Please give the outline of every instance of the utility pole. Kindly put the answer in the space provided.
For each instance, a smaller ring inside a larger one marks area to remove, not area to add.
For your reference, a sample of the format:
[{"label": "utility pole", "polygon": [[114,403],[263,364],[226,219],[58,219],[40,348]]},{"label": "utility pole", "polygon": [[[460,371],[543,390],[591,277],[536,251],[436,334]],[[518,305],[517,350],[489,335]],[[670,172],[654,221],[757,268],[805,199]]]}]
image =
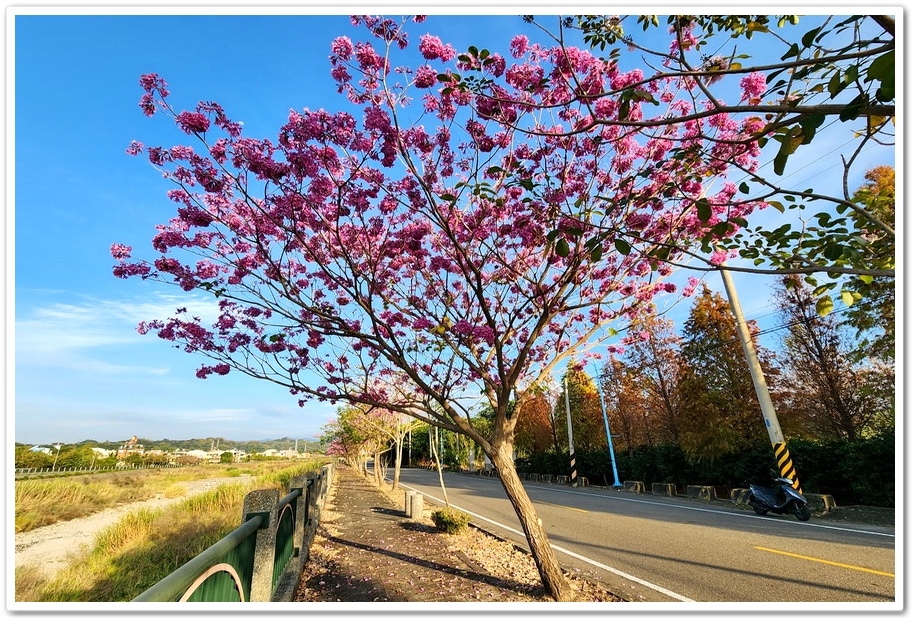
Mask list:
[{"label": "utility pole", "polygon": [[609,421],[606,408],[601,377],[596,366],[596,378],[598,386],[599,396],[606,433],[614,481],[613,487],[623,487],[619,480],[614,449],[613,447],[612,436],[609,425]]},{"label": "utility pole", "polygon": [[573,432],[570,407],[568,383],[568,369],[567,374],[564,378],[564,385],[565,403],[567,416],[568,434],[569,453],[570,459],[570,472],[571,484],[575,487],[578,483],[576,460],[573,439]]},{"label": "utility pole", "polygon": [[755,349],[750,332],[742,312],[735,288],[729,271],[723,268],[721,274],[730,305],[736,320],[746,359],[761,409],[766,428],[773,448],[780,475],[792,481],[795,489],[801,492],[800,482],[796,473],[767,387],[766,380]]}]

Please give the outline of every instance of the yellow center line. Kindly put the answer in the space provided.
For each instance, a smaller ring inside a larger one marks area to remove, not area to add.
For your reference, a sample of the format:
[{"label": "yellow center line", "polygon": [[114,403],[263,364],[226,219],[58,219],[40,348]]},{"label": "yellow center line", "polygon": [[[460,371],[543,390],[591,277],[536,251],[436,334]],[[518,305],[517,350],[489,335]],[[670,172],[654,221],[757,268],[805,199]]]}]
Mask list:
[{"label": "yellow center line", "polygon": [[538,502],[538,504],[541,504],[553,506],[564,509],[576,511],[582,513],[588,513],[588,511],[582,509],[546,502]]},{"label": "yellow center line", "polygon": [[894,573],[889,573],[867,568],[850,565],[822,559],[810,557],[793,553],[777,550],[759,546],[754,546],[757,550],[793,557],[801,559],[845,568],[889,577],[895,577]]}]

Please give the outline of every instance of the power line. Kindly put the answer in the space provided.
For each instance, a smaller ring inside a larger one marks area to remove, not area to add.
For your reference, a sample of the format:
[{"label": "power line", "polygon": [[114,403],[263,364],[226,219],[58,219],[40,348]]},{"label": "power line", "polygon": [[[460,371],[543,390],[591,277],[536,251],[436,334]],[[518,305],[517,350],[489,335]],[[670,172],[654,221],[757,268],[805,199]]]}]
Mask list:
[{"label": "power line", "polygon": [[[817,319],[812,317],[807,319],[787,322],[765,329],[759,329],[751,332],[751,336],[755,338],[761,336],[786,330],[790,328]],[[826,314],[817,317],[824,318],[838,316],[847,316],[855,311],[853,307],[840,307],[832,310]],[[721,342],[714,347],[698,351],[698,354],[706,354],[722,347],[741,342],[740,338],[736,337]],[[748,319],[747,322],[759,326],[759,320],[766,317],[783,313],[782,309],[775,307],[772,311],[752,319]],[[895,298],[895,293],[888,293],[879,295],[870,300],[876,304],[881,304]],[[683,339],[683,335],[679,336]]]}]

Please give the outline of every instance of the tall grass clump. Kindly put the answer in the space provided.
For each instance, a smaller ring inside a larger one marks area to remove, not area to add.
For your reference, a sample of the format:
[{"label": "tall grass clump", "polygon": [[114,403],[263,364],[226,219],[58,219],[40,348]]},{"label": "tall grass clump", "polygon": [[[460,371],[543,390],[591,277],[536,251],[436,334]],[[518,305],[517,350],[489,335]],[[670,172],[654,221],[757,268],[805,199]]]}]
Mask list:
[{"label": "tall grass clump", "polygon": [[297,476],[312,471],[316,471],[328,461],[309,460],[304,462],[293,464],[283,469],[268,471],[258,476],[256,488],[275,488],[281,491],[288,491],[290,480]]},{"label": "tall grass clump", "polygon": [[431,517],[435,525],[439,530],[452,535],[459,534],[465,530],[469,525],[471,518],[470,514],[452,507],[445,507],[433,511]]}]

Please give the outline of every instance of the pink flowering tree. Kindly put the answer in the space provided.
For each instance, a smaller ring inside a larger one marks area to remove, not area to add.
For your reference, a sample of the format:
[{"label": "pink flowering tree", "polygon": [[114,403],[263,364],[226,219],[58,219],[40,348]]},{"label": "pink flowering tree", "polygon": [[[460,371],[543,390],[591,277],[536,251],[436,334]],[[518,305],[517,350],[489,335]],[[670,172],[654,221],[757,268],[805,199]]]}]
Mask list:
[{"label": "pink flowering tree", "polygon": [[[758,129],[754,122],[735,125],[722,115],[666,128],[646,137],[617,127],[591,124],[591,111],[630,118],[640,112],[617,97],[594,97],[583,106],[569,100],[570,89],[596,94],[641,83],[640,72],[623,72],[586,51],[513,42],[519,63],[481,50],[469,58],[428,33],[411,45],[409,23],[361,16],[352,21],[369,32],[366,42],[335,39],[330,54],[331,75],[347,99],[340,112],[293,110],[274,139],[247,137],[219,104],[204,101],[187,110],[173,104],[163,77],[143,75],[142,112],[172,119],[190,143],[166,148],[132,143],[128,152],[144,155],[172,181],[176,214],[152,239],[155,258],[135,259],[129,245],[112,245],[117,277],[137,277],[213,294],[219,312],[211,323],[178,310],[175,315],[142,323],[140,328],[208,360],[198,371],[200,377],[236,371],[283,386],[300,401],[332,401],[403,415],[470,437],[491,460],[514,507],[548,593],[560,601],[574,597],[514,466],[515,402],[522,403],[575,354],[591,353],[611,335],[610,325],[638,313],[658,294],[677,290],[666,280],[672,268],[649,251],[665,245],[671,259],[694,240],[735,233],[756,203],[732,201],[737,188],[721,179],[735,160],[752,169],[756,146],[741,137]],[[458,85],[458,74],[479,66],[492,92],[530,93],[531,103],[476,95]],[[693,157],[709,133],[731,137],[703,158]],[[494,416],[486,433],[475,428],[472,418],[484,401]],[[542,111],[551,100],[562,103],[548,115]],[[668,99],[662,87],[652,97]]]},{"label": "pink flowering tree", "polygon": [[[498,84],[488,77],[487,58],[474,47],[461,56],[466,66],[449,79],[476,97],[490,99],[484,107],[513,109],[524,104],[541,113],[555,113],[561,124],[547,128],[524,124],[533,116],[503,120],[513,128],[537,134],[605,135],[647,145],[660,137],[681,140],[663,132],[668,127],[693,127],[692,138],[665,152],[670,159],[699,159],[714,166],[713,174],[728,166],[738,181],[738,193],[707,198],[711,204],[731,200],[734,211],[717,206],[727,218],[713,220],[708,235],[686,247],[678,240],[613,228],[606,233],[618,247],[701,271],[719,270],[724,260],[738,256],[750,261],[730,269],[763,274],[804,274],[820,294],[819,308],[829,312],[839,275],[853,275],[868,283],[875,278],[894,278],[894,224],[875,206],[855,196],[856,172],[878,148],[895,144],[895,18],[889,15],[811,17],[803,24],[797,15],[583,15],[571,17],[525,17],[557,44],[551,49],[529,44],[523,35],[513,41],[512,55],[527,62],[513,68],[517,79]],[[803,154],[831,163],[843,172],[834,184],[808,180],[794,186],[781,177],[790,158],[805,159]],[[837,123],[847,131],[848,142],[839,150],[814,152],[808,147],[824,129]],[[760,147],[771,144],[772,167],[763,172],[748,164],[747,140],[750,133]],[[547,74],[533,60],[562,48],[565,88],[557,89],[557,73]],[[640,69],[606,82],[601,66],[631,63],[635,56],[643,62]],[[767,203],[769,220],[748,229],[745,203]],[[842,287],[842,299],[849,304],[859,297],[854,288]],[[681,193],[682,183],[675,181],[663,190],[668,195]],[[730,227],[728,220],[741,226],[733,235],[722,236]],[[700,216],[710,214],[703,201],[697,205]],[[581,39],[588,52],[567,42]]]},{"label": "pink flowering tree", "polygon": [[410,432],[418,429],[423,423],[419,420],[402,412],[362,405],[350,405],[339,409],[335,427],[330,427],[331,431],[338,430],[337,436],[331,433],[327,439],[336,445],[338,438],[348,439],[354,431],[358,431],[360,438],[372,441],[374,465],[374,478],[380,486],[384,484],[384,478],[382,474],[382,454],[392,450],[394,467],[391,485],[392,491],[396,491],[399,486],[401,465],[403,461],[403,452],[405,439]]},{"label": "pink flowering tree", "polygon": [[364,412],[357,406],[338,407],[337,416],[325,424],[323,428],[322,441],[327,444],[326,454],[330,456],[336,456],[344,459],[348,465],[357,470],[365,477],[370,477],[368,464],[371,459],[375,458],[372,475],[376,482],[381,484],[378,458],[387,448],[383,438],[365,426],[362,416]]}]

